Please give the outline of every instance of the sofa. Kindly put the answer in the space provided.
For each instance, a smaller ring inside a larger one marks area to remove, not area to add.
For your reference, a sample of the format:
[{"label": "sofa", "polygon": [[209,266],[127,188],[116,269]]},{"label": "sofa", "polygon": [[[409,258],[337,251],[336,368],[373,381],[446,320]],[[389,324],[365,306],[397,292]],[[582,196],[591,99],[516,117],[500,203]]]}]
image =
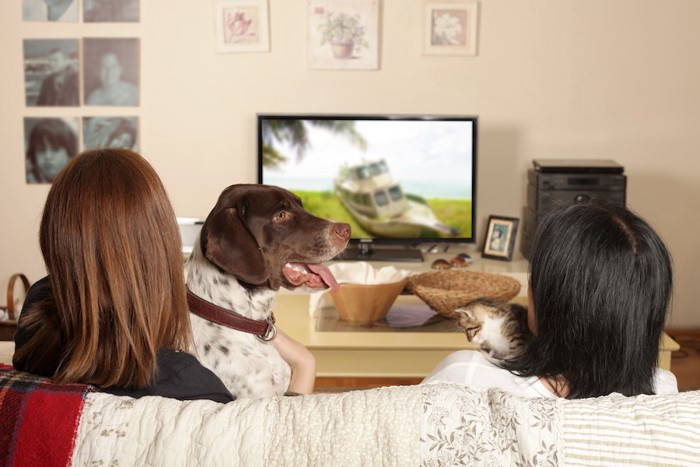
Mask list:
[{"label": "sofa", "polygon": [[[38,458],[46,466],[54,453],[65,452],[65,457],[54,464],[60,465],[245,466],[279,466],[544,465],[698,465],[700,461],[700,390],[671,396],[624,397],[618,394],[587,400],[523,399],[495,389],[481,390],[448,383],[390,387],[315,395],[236,401],[224,405],[209,401],[180,401],[158,397],[134,399],[103,394],[86,386],[62,387],[37,377],[32,388],[43,387],[42,391],[9,391],[11,384],[29,376],[6,367],[0,371],[0,423],[6,428],[0,438],[0,457],[15,455],[17,462],[2,465],[28,465]],[[14,416],[14,436],[8,436],[7,422]],[[27,393],[36,395],[34,402],[25,400]],[[26,407],[24,417],[17,406]],[[57,432],[67,434],[58,440]]]}]

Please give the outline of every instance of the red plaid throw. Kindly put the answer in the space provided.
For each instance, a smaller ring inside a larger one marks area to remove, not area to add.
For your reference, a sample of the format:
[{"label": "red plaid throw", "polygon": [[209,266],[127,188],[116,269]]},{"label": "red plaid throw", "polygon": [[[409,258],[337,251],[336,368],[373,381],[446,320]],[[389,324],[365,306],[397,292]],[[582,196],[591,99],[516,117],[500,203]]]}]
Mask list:
[{"label": "red plaid throw", "polygon": [[44,378],[17,371],[6,365],[0,365],[0,467],[27,466],[65,466],[70,464],[83,405],[90,386],[79,384],[58,385]]}]

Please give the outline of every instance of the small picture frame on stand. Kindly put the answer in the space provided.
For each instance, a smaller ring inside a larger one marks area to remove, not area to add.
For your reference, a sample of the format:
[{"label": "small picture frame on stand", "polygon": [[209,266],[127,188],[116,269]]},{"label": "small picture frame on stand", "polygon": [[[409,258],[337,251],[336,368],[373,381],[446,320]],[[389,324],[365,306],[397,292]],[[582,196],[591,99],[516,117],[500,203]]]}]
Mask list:
[{"label": "small picture frame on stand", "polygon": [[508,261],[512,259],[519,218],[495,216],[491,215],[489,219],[487,230],[482,253],[482,257],[492,259]]}]

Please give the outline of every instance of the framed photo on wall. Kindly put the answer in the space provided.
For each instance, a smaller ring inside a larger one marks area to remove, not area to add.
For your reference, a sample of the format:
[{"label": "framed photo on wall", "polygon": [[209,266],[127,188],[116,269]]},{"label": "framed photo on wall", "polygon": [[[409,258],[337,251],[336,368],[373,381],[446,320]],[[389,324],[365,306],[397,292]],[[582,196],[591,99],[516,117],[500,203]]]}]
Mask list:
[{"label": "framed photo on wall", "polygon": [[485,240],[482,253],[482,257],[486,258],[504,260],[509,262],[512,258],[519,220],[518,218],[494,216],[492,214],[489,218]]},{"label": "framed photo on wall", "polygon": [[85,150],[90,149],[107,147],[110,148],[120,148],[139,152],[138,117],[134,116],[105,117],[104,115],[99,117],[83,117],[83,146]]},{"label": "framed photo on wall", "polygon": [[266,52],[270,50],[269,42],[268,5],[267,0],[218,0],[215,5],[215,22],[217,49],[219,53],[255,52]]},{"label": "framed photo on wall", "polygon": [[84,22],[88,23],[103,22],[101,23],[124,22],[139,22],[140,16],[140,9],[139,0],[83,0],[83,18]]},{"label": "framed photo on wall", "polygon": [[84,38],[83,42],[84,60],[84,100],[86,106],[138,106],[140,101],[139,83],[140,67],[140,38]]},{"label": "framed photo on wall", "polygon": [[424,24],[423,53],[429,55],[457,55],[476,56],[477,50],[478,2],[463,0],[423,0],[424,14]]},{"label": "framed photo on wall", "polygon": [[77,154],[79,146],[78,127],[79,123],[77,117],[24,117],[24,126],[26,184],[51,184],[65,164]]},{"label": "framed photo on wall", "polygon": [[79,39],[23,39],[25,90],[25,101],[27,106],[51,106],[74,107],[79,106]]},{"label": "framed photo on wall", "polygon": [[23,21],[53,22],[67,22],[74,23],[78,21],[78,0],[22,0],[23,17]]},{"label": "framed photo on wall", "polygon": [[310,69],[341,70],[377,70],[379,66],[379,5],[378,0],[308,0],[308,64]]}]

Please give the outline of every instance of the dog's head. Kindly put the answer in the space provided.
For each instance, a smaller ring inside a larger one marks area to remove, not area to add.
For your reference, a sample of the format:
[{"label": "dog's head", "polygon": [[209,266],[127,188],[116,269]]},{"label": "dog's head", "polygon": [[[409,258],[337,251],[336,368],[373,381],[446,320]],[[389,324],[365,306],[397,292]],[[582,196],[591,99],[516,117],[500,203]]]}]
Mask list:
[{"label": "dog's head", "polygon": [[241,184],[230,186],[222,192],[216,205],[206,219],[200,235],[201,249],[207,259],[224,271],[234,276],[241,282],[255,286],[266,286],[276,291],[281,286],[290,289],[301,287],[316,288],[338,287],[329,269],[319,263],[332,259],[344,249],[350,237],[350,226],[315,217],[303,209],[301,201],[297,196],[281,188],[267,185]]}]

